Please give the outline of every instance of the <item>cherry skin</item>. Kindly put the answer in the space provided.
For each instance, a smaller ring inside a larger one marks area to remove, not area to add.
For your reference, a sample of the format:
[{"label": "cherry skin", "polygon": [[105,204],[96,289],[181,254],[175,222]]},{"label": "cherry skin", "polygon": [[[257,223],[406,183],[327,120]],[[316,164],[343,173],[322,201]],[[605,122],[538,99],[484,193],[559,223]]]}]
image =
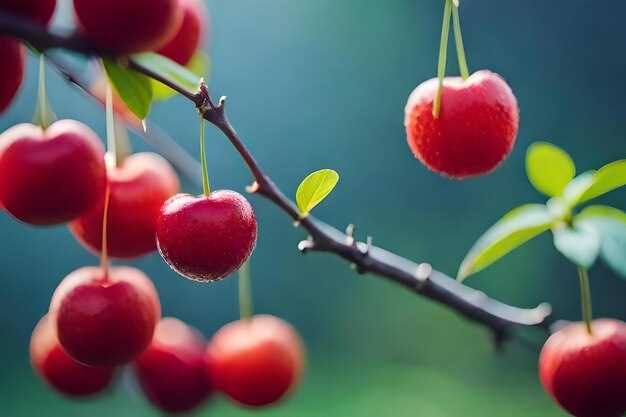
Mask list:
[{"label": "cherry skin", "polygon": [[104,149],[97,135],[83,124],[72,120],[60,120],[45,130],[31,124],[20,124],[9,129],[0,136],[0,199],[8,212],[16,218],[26,223],[37,225],[47,225],[63,223],[77,218],[95,205],[103,196],[106,184],[106,174],[104,160]]},{"label": "cherry skin", "polygon": [[114,367],[93,367],[82,364],[71,358],[62,348],[57,338],[54,318],[47,314],[39,321],[32,334],[30,344],[30,354],[32,366],[39,376],[44,380],[54,389],[60,393],[68,396],[77,397],[89,396],[104,391],[110,384],[114,374]]},{"label": "cherry skin", "polygon": [[220,329],[213,337],[207,350],[208,367],[213,377],[216,388],[240,404],[253,407],[264,406],[278,402],[297,384],[303,371],[304,355],[301,341],[295,330],[286,322],[276,317],[267,315],[258,315],[248,319],[243,319],[228,324]]},{"label": "cherry skin", "polygon": [[174,36],[156,52],[165,56],[183,66],[188,64],[198,48],[203,37],[207,25],[205,17],[206,11],[204,6],[201,0],[178,0],[183,11],[183,18],[182,23]]},{"label": "cherry skin", "polygon": [[[108,216],[108,255],[117,258],[132,258],[144,255],[156,250],[156,223],[161,207],[165,201],[179,191],[179,183],[176,173],[169,163],[159,155],[152,153],[138,153],[130,156],[119,167],[111,166],[107,167],[110,187],[110,198]],[[87,248],[98,254],[101,250],[104,198],[94,208],[70,224],[70,229],[75,237]]]},{"label": "cherry skin", "polygon": [[135,268],[125,267],[111,268],[106,280],[100,267],[84,267],[70,273],[57,288],[52,298],[50,311],[57,313],[57,329],[59,341],[67,353],[78,362],[93,366],[112,366],[121,365],[131,361],[145,350],[150,343],[156,325],[160,317],[160,303],[155,287],[147,276]]},{"label": "cherry skin", "polygon": [[5,36],[0,36],[0,57],[4,63],[0,68],[0,113],[4,112],[9,106],[17,94],[23,80],[26,62],[25,53],[25,49],[22,44],[13,38]]},{"label": "cherry skin", "polygon": [[626,323],[616,320],[603,319],[593,321],[592,326],[593,335],[589,335],[583,323],[573,323],[555,333],[547,340],[540,355],[539,366],[540,379],[545,389],[564,408],[575,417],[621,417],[626,411]]},{"label": "cherry skin", "polygon": [[170,413],[181,413],[190,411],[200,406],[209,396],[212,390],[210,378],[206,371],[205,352],[206,344],[199,332],[179,320],[172,318],[164,318],[158,323],[151,345],[134,361],[134,369],[141,388],[149,399],[157,408]]},{"label": "cherry skin", "polygon": [[432,79],[420,84],[411,94],[405,107],[405,124],[408,144],[414,155],[431,170],[447,177],[459,179],[485,174],[495,169],[511,152],[517,137],[519,121],[519,113],[516,99],[507,83],[498,75],[490,71],[482,70],[473,74],[465,81],[458,77],[448,77],[444,79],[439,118],[433,117],[433,103],[438,87],[438,79]]},{"label": "cherry skin", "polygon": [[252,207],[241,194],[227,190],[213,191],[209,196],[192,196],[188,194],[179,194],[169,199],[163,206],[157,222],[157,243],[160,254],[173,270],[188,278],[199,281],[215,281],[223,278],[238,269],[253,251],[257,236],[257,223]]},{"label": "cherry skin", "polygon": [[54,13],[56,6],[56,0],[0,0],[0,10],[7,11],[7,12],[22,16],[32,19],[41,24],[46,25],[50,22]]},{"label": "cherry skin", "polygon": [[150,51],[157,49],[167,42],[175,33],[182,21],[182,12],[178,4],[178,0],[74,0],[74,8],[80,31],[89,40],[97,46],[120,53],[132,53]]}]

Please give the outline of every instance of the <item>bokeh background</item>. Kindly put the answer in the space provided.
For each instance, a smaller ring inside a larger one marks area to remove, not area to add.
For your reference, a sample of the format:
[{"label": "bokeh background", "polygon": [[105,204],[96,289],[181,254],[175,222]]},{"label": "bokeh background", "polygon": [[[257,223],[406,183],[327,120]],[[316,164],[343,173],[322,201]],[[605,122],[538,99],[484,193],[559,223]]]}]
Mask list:
[{"label": "bokeh background", "polygon": [[[502,74],[514,89],[521,107],[521,127],[516,148],[504,165],[490,176],[460,182],[447,180],[427,171],[409,153],[403,129],[403,107],[410,90],[435,73],[442,7],[441,0],[340,1],[332,0],[207,0],[212,22],[211,35],[206,44],[214,63],[210,83],[213,93],[229,95],[229,116],[260,162],[286,192],[292,195],[301,177],[313,170],[329,166],[342,174],[337,191],[314,213],[339,228],[354,222],[361,237],[370,234],[378,244],[452,274],[476,238],[508,209],[523,203],[543,201],[526,181],[523,162],[526,147],[535,140],[549,140],[571,152],[581,172],[626,156],[625,114],[626,74],[624,3],[606,0],[520,1],[462,0],[461,14],[470,67],[474,69],[487,68]],[[252,262],[256,311],[279,315],[297,326],[307,344],[310,362],[304,383],[292,398],[275,408],[250,413],[218,397],[197,414],[204,416],[357,416],[361,417],[564,416],[542,390],[536,376],[537,349],[514,341],[501,353],[494,352],[488,332],[445,309],[376,277],[356,275],[345,262],[324,254],[299,255],[295,244],[305,236],[276,207],[253,195],[261,235]],[[0,331],[3,337],[0,359],[0,399],[3,417],[30,417],[44,412],[48,416],[157,416],[126,375],[112,392],[90,402],[71,402],[52,393],[31,373],[27,345],[32,327],[46,311],[51,294],[61,278],[77,267],[98,262],[74,241],[65,227],[41,229],[21,225],[0,213]],[[550,235],[544,235],[467,282],[506,302],[529,307],[548,300],[560,318],[579,319],[576,270],[552,249]],[[151,275],[160,291],[164,314],[179,317],[210,335],[222,325],[237,318],[236,277],[208,286],[181,279],[155,254],[133,263]],[[228,142],[215,129],[208,129],[209,161],[213,187],[242,190],[251,177]],[[49,95],[58,116],[80,119],[104,136],[104,111],[49,70]],[[155,107],[150,118],[190,151],[197,152],[197,116],[188,103],[179,97]],[[626,318],[626,283],[600,264],[591,270],[595,315]],[[30,119],[36,96],[36,59],[30,57],[27,78],[17,102],[0,118],[0,130]],[[70,24],[69,0],[62,0],[57,25],[62,28]],[[626,190],[605,197],[602,201],[626,209]],[[531,332],[525,336],[540,345],[543,335]],[[451,49],[449,73],[458,71]],[[132,138],[135,149],[149,149],[137,138]],[[185,190],[198,193],[198,186],[186,181]]]}]

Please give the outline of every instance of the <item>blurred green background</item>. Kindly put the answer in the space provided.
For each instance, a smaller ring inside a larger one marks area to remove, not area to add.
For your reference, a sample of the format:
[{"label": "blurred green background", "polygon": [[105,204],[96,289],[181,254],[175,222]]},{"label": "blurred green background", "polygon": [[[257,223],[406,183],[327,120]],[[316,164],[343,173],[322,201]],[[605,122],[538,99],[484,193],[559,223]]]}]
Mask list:
[{"label": "blurred green background", "polygon": [[[441,0],[228,0],[206,1],[211,14],[212,33],[207,43],[214,64],[210,82],[214,95],[228,95],[231,120],[265,169],[291,196],[301,177],[313,170],[329,166],[342,174],[338,189],[314,214],[341,228],[354,222],[361,239],[370,233],[377,244],[452,274],[476,238],[505,212],[520,203],[543,201],[526,180],[522,163],[527,146],[535,140],[549,140],[571,152],[581,172],[625,156],[626,73],[624,3],[606,0],[518,1],[462,0],[461,13],[470,68],[488,68],[503,75],[515,91],[521,108],[521,125],[516,149],[503,166],[490,176],[460,182],[447,180],[429,172],[413,158],[405,142],[402,107],[414,86],[434,75],[442,8]],[[356,275],[345,262],[329,255],[299,255],[295,244],[305,236],[276,207],[253,195],[261,232],[252,263],[256,310],[281,316],[295,325],[305,339],[310,357],[306,380],[294,396],[278,407],[252,413],[235,407],[222,399],[216,399],[197,414],[205,416],[418,416],[564,416],[542,390],[536,376],[537,350],[513,341],[501,354],[494,353],[488,332],[445,309],[375,277]],[[4,417],[59,416],[156,416],[126,374],[111,393],[89,402],[70,402],[51,392],[30,371],[27,343],[34,324],[46,311],[51,294],[61,278],[77,267],[98,262],[74,241],[65,227],[41,229],[21,225],[0,213],[1,275],[0,331],[3,337],[0,359],[0,401]],[[578,292],[574,267],[557,255],[547,234],[467,282],[506,302],[529,307],[543,301],[551,302],[558,318],[579,319]],[[222,325],[237,318],[236,278],[206,286],[179,278],[155,254],[133,263],[151,275],[160,292],[164,314],[179,317],[210,335]],[[49,70],[49,95],[58,116],[80,119],[104,136],[104,111]],[[213,187],[241,190],[251,179],[235,151],[218,132],[209,128],[209,163]],[[177,98],[154,108],[151,118],[191,152],[196,152],[197,116],[187,101]],[[626,318],[626,283],[600,264],[591,271],[595,315]],[[36,96],[36,60],[30,57],[27,78],[17,102],[0,118],[0,130],[30,119]],[[602,201],[626,209],[626,192],[617,191]],[[68,26],[70,1],[63,0],[57,24]],[[199,193],[198,187],[187,181],[185,190]],[[147,149],[136,137],[132,139],[136,149]],[[451,50],[449,73],[457,70]],[[527,336],[541,343],[542,335],[531,332]]]}]

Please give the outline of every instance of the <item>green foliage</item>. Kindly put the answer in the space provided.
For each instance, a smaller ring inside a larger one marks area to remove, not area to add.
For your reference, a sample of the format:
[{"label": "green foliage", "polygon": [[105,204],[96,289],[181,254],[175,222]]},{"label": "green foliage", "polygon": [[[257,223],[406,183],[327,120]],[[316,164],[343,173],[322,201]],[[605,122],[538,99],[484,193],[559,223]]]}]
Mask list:
[{"label": "green foliage", "polygon": [[622,277],[626,279],[626,213],[616,208],[605,206],[590,206],[581,211],[574,219],[576,225],[590,228],[596,231],[600,238],[600,254],[604,261],[617,273]]},{"label": "green foliage", "polygon": [[581,267],[588,269],[595,263],[600,251],[600,239],[598,234],[593,228],[583,227],[577,227],[571,228],[563,224],[553,230],[554,244],[556,249],[572,262]]},{"label": "green foliage", "polygon": [[[198,50],[186,67],[190,72],[197,76],[195,87],[197,88],[200,78],[206,79],[209,75],[211,68],[210,60],[207,54],[206,54],[200,50]],[[151,79],[154,95],[154,99],[158,101],[163,101],[172,98],[176,93],[174,90],[155,80]]]},{"label": "green foliage", "polygon": [[556,196],[560,194],[568,183],[573,179],[576,171],[574,162],[568,154],[560,148],[548,143],[542,142],[531,144],[527,152],[526,161],[526,169],[529,180],[534,187],[540,192],[550,197]]},{"label": "green foliage", "polygon": [[307,216],[311,210],[327,197],[335,187],[339,180],[339,176],[336,171],[329,169],[322,169],[309,174],[299,185],[296,192],[296,201],[302,217]]},{"label": "green foliage", "polygon": [[109,60],[103,60],[104,67],[109,79],[117,93],[131,111],[141,120],[145,119],[149,113],[152,104],[153,96],[152,87],[149,78],[130,69],[121,66],[116,62]]},{"label": "green foliage", "polygon": [[[203,58],[198,56],[194,57],[197,60],[189,65],[195,65],[195,68],[186,68],[171,60],[161,55],[154,53],[141,53],[133,56],[133,59],[138,63],[156,74],[175,82],[189,92],[194,93],[197,91],[201,78],[195,71],[205,72],[205,68],[201,68]],[[161,89],[158,94],[159,99],[167,98]],[[205,59],[208,63],[208,58]]]},{"label": "green foliage", "polygon": [[626,185],[626,160],[622,159],[608,164],[599,169],[594,175],[592,184],[580,198],[581,203],[600,196],[623,186]]}]

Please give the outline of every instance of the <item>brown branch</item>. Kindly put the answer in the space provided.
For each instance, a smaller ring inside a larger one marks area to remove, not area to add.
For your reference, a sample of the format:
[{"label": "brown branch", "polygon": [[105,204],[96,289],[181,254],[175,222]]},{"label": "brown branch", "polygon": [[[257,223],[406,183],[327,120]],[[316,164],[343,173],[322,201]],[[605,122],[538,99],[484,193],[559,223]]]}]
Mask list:
[{"label": "brown branch", "polygon": [[[309,238],[301,242],[297,247],[304,253],[312,251],[333,253],[348,261],[359,273],[371,273],[401,285],[413,292],[438,302],[454,310],[466,318],[482,324],[492,331],[497,342],[501,343],[509,337],[515,326],[526,326],[548,329],[552,321],[550,305],[544,303],[532,309],[517,308],[488,297],[482,292],[471,288],[436,270],[426,263],[419,264],[373,245],[370,237],[363,243],[354,238],[354,227],[349,226],[345,233],[311,216],[302,218],[295,204],[283,194],[257,162],[228,120],[225,111],[225,98],[221,98],[217,104],[213,102],[205,85],[201,85],[198,93],[192,94],[172,80],[165,78],[130,58],[123,58],[119,62],[125,62],[134,70],[164,83],[192,101],[205,118],[223,132],[244,160],[255,180],[248,191],[261,195],[274,203],[309,234]],[[50,32],[43,28],[15,17],[0,13],[0,32],[10,34],[31,44],[34,48],[46,53],[53,48],[77,52],[87,56],[113,56],[113,54],[92,47],[77,35],[61,35]],[[155,145],[179,169],[196,181],[200,178],[196,161],[172,140],[165,135],[156,135],[153,128],[148,134],[141,134],[145,139]],[[84,83],[56,59],[52,58],[52,62],[68,80],[89,93]]]}]

